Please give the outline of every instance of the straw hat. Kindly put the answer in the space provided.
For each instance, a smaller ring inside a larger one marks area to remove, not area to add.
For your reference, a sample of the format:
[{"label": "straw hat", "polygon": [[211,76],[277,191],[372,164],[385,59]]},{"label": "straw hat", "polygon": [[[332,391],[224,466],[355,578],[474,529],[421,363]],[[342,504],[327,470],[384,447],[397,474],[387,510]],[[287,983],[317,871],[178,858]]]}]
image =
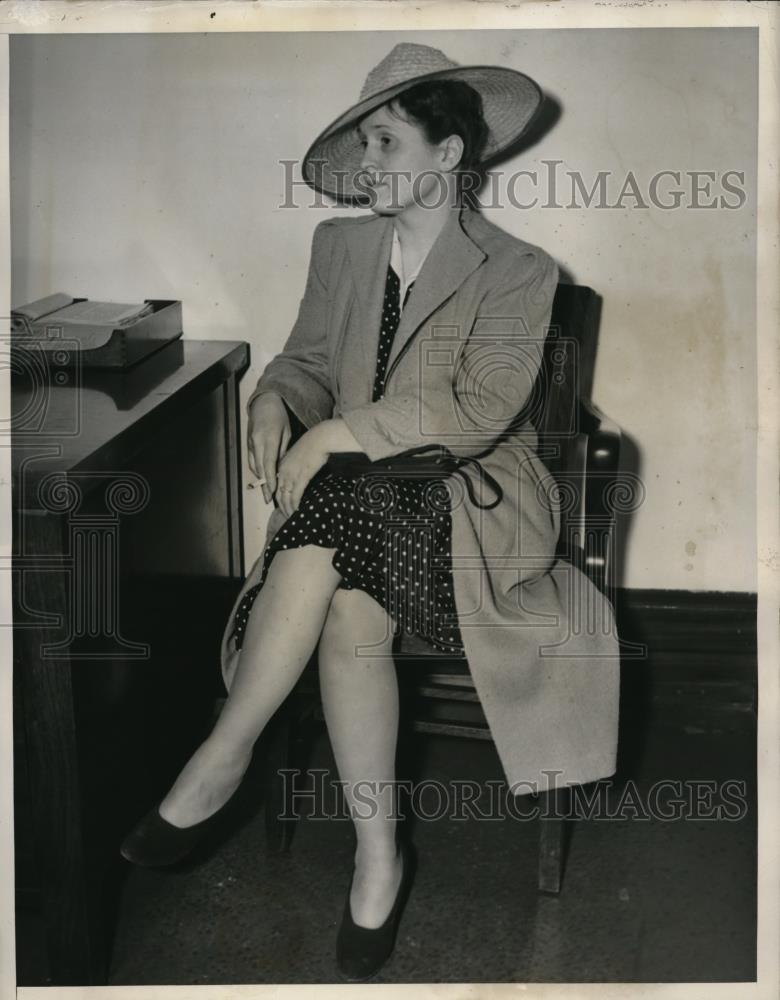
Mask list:
[{"label": "straw hat", "polygon": [[328,126],[315,140],[305,155],[302,166],[303,179],[314,189],[339,200],[358,202],[366,199],[365,190],[359,191],[352,182],[360,170],[364,151],[353,126],[360,118],[416,84],[436,80],[458,80],[469,84],[481,95],[484,116],[489,132],[480,163],[492,159],[515,142],[526,129],[542,102],[542,93],[535,81],[518,71],[498,66],[462,66],[446,57],[440,50],[424,45],[404,42],[399,44],[369,72],[357,102]]}]

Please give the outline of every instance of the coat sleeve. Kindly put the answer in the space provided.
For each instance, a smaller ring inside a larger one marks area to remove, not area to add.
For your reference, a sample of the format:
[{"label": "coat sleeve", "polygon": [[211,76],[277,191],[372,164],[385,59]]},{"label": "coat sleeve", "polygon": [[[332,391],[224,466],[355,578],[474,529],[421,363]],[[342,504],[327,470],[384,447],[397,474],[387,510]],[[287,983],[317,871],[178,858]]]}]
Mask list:
[{"label": "coat sleeve", "polygon": [[329,220],[323,220],[314,229],[307,281],[295,324],[281,352],[268,363],[246,404],[247,413],[255,398],[264,392],[271,391],[278,393],[307,428],[332,416],[334,403],[329,372],[326,330],[327,302],[326,274],[329,260],[332,228]]},{"label": "coat sleeve", "polygon": [[520,255],[514,254],[483,297],[470,330],[436,331],[435,338],[418,337],[419,362],[417,378],[392,390],[381,400],[346,411],[340,414],[370,460],[379,460],[425,444],[443,444],[458,456],[474,456],[488,451],[528,401],[543,358],[543,348],[558,280],[558,268],[553,258],[539,247]]}]

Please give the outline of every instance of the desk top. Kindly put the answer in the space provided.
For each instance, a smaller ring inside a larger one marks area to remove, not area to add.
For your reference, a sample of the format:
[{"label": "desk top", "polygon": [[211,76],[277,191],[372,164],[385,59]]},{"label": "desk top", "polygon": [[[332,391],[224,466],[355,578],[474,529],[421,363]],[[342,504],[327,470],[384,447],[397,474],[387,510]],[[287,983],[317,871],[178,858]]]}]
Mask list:
[{"label": "desk top", "polygon": [[[12,438],[12,469],[15,505],[34,509],[39,506],[33,499],[38,484],[46,475],[117,470],[178,413],[234,375],[239,379],[249,365],[249,346],[245,341],[195,340],[180,337],[124,372],[59,368],[54,357],[48,359],[34,351],[13,369],[11,384]],[[18,495],[20,472],[24,466],[24,497]]]}]

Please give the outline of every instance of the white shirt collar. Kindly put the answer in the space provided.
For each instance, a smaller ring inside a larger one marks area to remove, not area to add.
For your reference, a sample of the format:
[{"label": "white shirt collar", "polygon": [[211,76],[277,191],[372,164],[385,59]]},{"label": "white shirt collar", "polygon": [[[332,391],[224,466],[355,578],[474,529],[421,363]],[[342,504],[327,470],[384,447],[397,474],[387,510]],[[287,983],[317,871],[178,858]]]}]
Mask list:
[{"label": "white shirt collar", "polygon": [[398,276],[400,281],[400,298],[401,308],[402,310],[409,285],[415,280],[419,273],[426,258],[422,259],[412,273],[408,275],[404,275],[402,254],[397,229],[393,225],[393,238],[390,263],[393,269]]}]

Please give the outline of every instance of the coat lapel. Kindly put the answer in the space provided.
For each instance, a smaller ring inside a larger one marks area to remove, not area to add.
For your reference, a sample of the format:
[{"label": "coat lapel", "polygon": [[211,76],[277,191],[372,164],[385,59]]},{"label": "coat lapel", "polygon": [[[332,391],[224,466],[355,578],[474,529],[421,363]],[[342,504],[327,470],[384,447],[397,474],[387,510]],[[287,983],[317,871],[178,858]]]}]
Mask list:
[{"label": "coat lapel", "polygon": [[429,252],[414,284],[401,317],[388,360],[387,379],[396,359],[424,321],[451,296],[486,257],[484,251],[474,243],[462,228],[461,220],[466,210],[461,208],[460,212],[453,211]]},{"label": "coat lapel", "polygon": [[[462,219],[471,209],[462,209],[452,213],[436,239],[415,281],[396,332],[388,361],[387,377],[397,357],[423,322],[452,294],[486,257],[484,251],[473,242],[462,226]],[[369,396],[375,369],[386,273],[390,258],[393,232],[392,216],[383,216],[359,226],[344,228],[357,297],[359,301],[363,328],[361,334],[364,364]]]}]

